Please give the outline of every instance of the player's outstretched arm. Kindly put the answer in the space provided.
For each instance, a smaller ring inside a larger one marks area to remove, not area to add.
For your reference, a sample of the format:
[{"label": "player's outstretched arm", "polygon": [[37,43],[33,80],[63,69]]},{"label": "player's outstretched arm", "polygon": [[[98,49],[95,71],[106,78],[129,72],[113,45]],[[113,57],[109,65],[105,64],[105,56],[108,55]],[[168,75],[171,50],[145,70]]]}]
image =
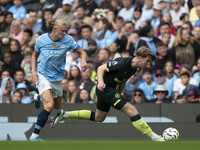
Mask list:
[{"label": "player's outstretched arm", "polygon": [[86,71],[88,67],[87,66],[87,61],[86,63],[87,55],[87,54],[80,46],[77,51],[80,55],[81,59],[81,67],[82,71]]},{"label": "player's outstretched arm", "polygon": [[102,64],[104,65],[99,66],[97,70],[97,78],[98,82],[97,87],[100,91],[103,91],[106,85],[105,84],[103,78],[104,73],[107,69],[107,64]]},{"label": "player's outstretched arm", "polygon": [[32,76],[33,82],[35,85],[37,78],[38,75],[36,71],[37,66],[37,62],[38,54],[34,51],[32,55],[32,59],[31,64],[32,62],[31,66],[32,64],[31,68],[32,66]]}]

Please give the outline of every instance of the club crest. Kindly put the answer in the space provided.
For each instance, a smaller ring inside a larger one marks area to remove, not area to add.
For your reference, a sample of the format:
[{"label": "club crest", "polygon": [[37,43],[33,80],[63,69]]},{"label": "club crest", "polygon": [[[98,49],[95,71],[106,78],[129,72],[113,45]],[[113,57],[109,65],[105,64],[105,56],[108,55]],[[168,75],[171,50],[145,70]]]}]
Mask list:
[{"label": "club crest", "polygon": [[52,45],[53,48],[56,48],[57,46],[56,42],[55,44],[54,42]]}]

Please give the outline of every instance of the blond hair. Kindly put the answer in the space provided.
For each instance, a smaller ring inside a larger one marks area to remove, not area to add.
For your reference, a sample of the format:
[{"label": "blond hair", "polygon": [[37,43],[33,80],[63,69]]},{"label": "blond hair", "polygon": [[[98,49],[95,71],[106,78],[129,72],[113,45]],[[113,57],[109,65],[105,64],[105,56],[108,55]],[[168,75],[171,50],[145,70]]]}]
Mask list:
[{"label": "blond hair", "polygon": [[46,21],[46,26],[49,28],[54,26],[55,25],[62,25],[67,26],[66,22],[64,20],[60,19],[52,20],[54,19],[50,19]]},{"label": "blond hair", "polygon": [[[188,30],[182,27],[180,27],[177,32],[176,37],[174,41],[172,46],[175,47],[176,47],[180,44],[182,43],[182,37],[181,37],[184,30]],[[190,35],[189,42],[189,43],[193,43],[194,41],[192,37]]]},{"label": "blond hair", "polygon": [[153,58],[153,54],[150,50],[150,49],[145,46],[143,46],[139,48],[136,53],[136,56],[147,57]]},{"label": "blond hair", "polygon": [[14,25],[18,25],[20,32],[22,29],[21,24],[19,20],[13,20],[11,24],[10,30],[11,28],[11,34],[13,31],[13,27]]}]

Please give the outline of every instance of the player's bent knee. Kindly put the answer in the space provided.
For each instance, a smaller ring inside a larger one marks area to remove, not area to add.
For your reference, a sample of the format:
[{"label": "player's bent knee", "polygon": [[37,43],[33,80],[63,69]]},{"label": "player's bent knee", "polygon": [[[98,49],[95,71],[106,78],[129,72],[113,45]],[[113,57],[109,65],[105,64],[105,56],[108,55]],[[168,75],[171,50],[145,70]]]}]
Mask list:
[{"label": "player's bent knee", "polygon": [[49,102],[49,103],[44,104],[44,107],[47,111],[51,111],[54,107],[54,103],[53,102]]},{"label": "player's bent knee", "polygon": [[101,118],[103,117],[95,117],[95,121],[98,122],[103,122],[105,119],[105,117]]}]

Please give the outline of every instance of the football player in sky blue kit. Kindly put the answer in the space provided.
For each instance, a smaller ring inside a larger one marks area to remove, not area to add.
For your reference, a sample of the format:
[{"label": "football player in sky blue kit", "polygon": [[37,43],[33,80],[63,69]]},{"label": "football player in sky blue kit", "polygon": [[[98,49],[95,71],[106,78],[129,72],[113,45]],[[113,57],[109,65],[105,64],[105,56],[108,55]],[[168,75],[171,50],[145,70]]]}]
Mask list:
[{"label": "football player in sky blue kit", "polygon": [[162,137],[156,134],[140,116],[138,111],[135,106],[134,106],[124,98],[121,94],[126,82],[132,75],[136,73],[137,68],[150,68],[152,60],[153,54],[147,47],[143,46],[138,49],[135,57],[134,57],[118,58],[100,66],[97,70],[97,75],[98,83],[96,87],[96,93],[98,101],[97,102],[97,108],[95,112],[88,110],[65,111],[60,109],[57,114],[54,118],[52,122],[52,128],[60,121],[66,118],[78,119],[82,119],[100,122],[104,121],[111,107],[115,107],[114,108],[123,112],[129,116],[132,124],[135,128],[144,134],[149,137],[154,141],[165,141]]},{"label": "football player in sky blue kit", "polygon": [[52,33],[46,33],[40,36],[36,41],[35,50],[32,56],[32,74],[33,82],[36,83],[36,86],[42,99],[44,109],[39,113],[35,127],[33,132],[29,140],[34,141],[39,141],[43,140],[39,138],[39,134],[41,127],[42,129],[47,121],[49,115],[53,108],[59,109],[61,105],[62,95],[62,91],[61,80],[65,77],[64,70],[66,60],[66,52],[69,50],[77,51],[80,55],[81,59],[81,68],[83,72],[87,69],[87,65],[86,61],[87,55],[85,51],[76,43],[72,37],[66,34],[67,26],[64,20],[59,19],[54,21],[51,20],[47,21],[47,27],[52,27]]}]

